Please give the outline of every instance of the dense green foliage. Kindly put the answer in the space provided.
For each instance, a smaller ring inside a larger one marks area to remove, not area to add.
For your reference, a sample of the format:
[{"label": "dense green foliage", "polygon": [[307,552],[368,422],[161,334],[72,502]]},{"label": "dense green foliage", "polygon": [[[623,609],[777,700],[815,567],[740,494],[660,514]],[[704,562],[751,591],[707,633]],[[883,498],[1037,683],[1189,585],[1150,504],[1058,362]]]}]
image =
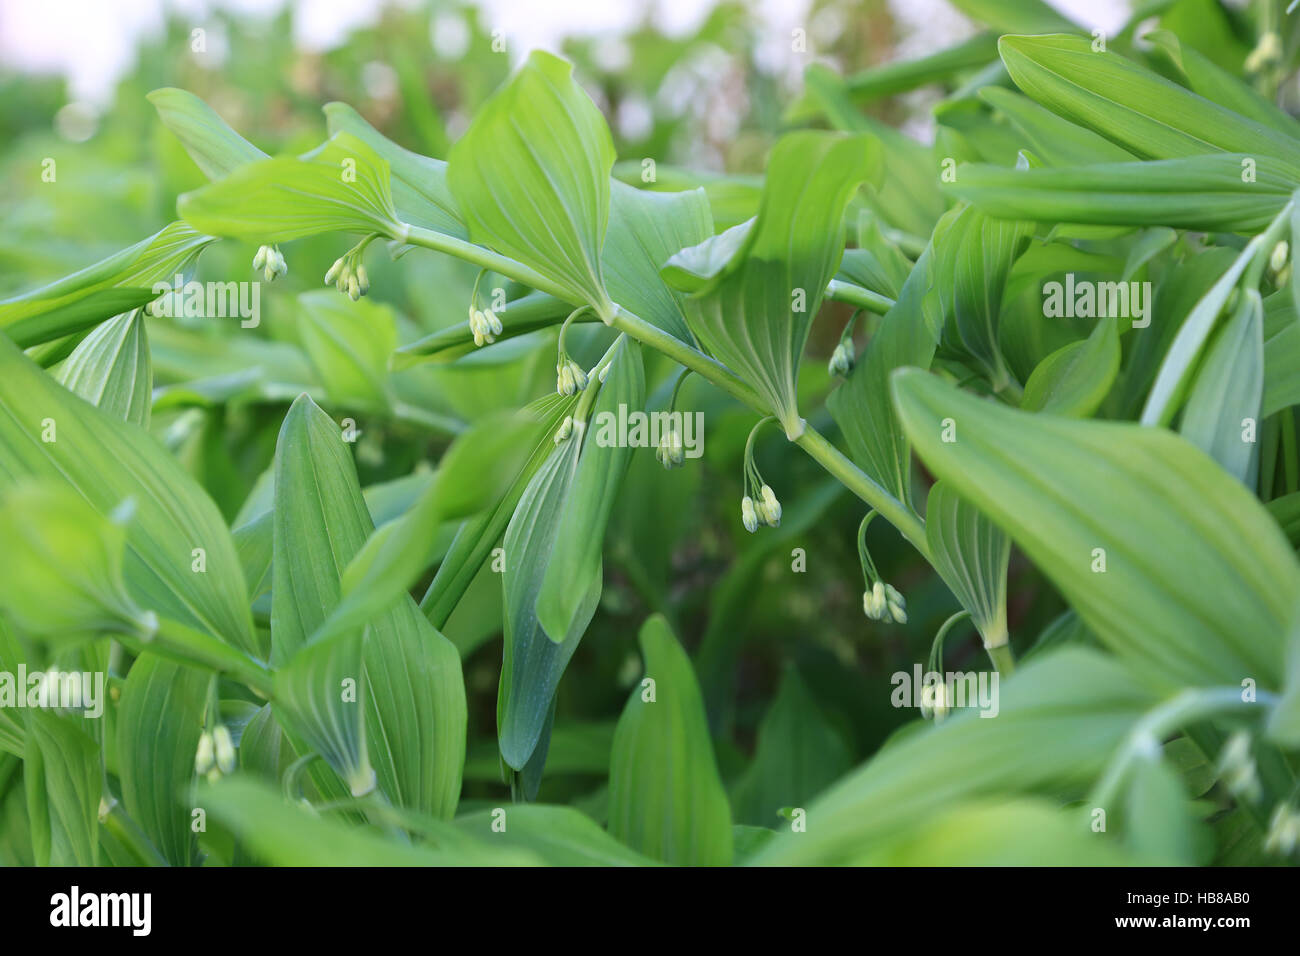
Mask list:
[{"label": "dense green foliage", "polygon": [[[624,71],[601,71],[589,48],[529,53],[512,72],[476,21],[459,61],[424,66],[427,13],[401,14],[310,63],[230,22],[243,87],[200,91],[212,78],[147,57],[95,139],[69,146],[40,131],[46,99],[0,114],[15,136],[2,175],[20,183],[0,263],[0,793],[0,862],[8,864],[1250,864],[1291,862],[1300,841],[1300,432],[1300,294],[1290,252],[1300,240],[1300,127],[1281,94],[1300,65],[1300,19],[1269,0],[1240,11],[1206,0],[1150,4],[1118,35],[1090,34],[1043,3],[957,2],[985,31],[950,51],[843,75],[816,64],[783,111],[768,80],[742,69],[752,95],[724,173],[691,171],[692,118],[677,112],[630,133],[609,124],[619,97],[649,101],[704,47],[730,45],[743,66],[754,24],[727,6],[681,41],[639,30]],[[898,93],[939,88],[933,145],[898,131]],[[390,62],[396,92],[340,103],[380,59]],[[70,674],[104,680],[99,700],[52,698]]]}]

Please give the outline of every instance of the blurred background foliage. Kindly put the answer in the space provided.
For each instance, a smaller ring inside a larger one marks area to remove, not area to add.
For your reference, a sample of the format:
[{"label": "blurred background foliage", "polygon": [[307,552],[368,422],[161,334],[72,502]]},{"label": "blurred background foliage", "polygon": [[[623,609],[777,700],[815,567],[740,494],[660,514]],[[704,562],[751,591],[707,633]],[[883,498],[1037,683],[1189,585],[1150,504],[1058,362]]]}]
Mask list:
[{"label": "blurred background foliage", "polygon": [[[908,597],[909,623],[889,626],[865,619],[855,536],[863,505],[768,429],[758,445],[758,466],[786,504],[782,528],[746,535],[739,519],[743,447],[755,417],[709,386],[689,378],[677,407],[705,413],[704,457],[665,473],[649,449],[638,449],[607,536],[603,603],[560,686],[555,731],[540,801],[573,800],[601,820],[614,723],[640,670],[635,634],[649,612],[663,611],[693,657],[709,710],[721,770],[735,801],[737,822],[774,826],[758,807],[797,805],[866,757],[915,712],[890,706],[891,674],[925,662],[933,635],[958,604],[942,583],[883,521],[873,524],[869,542],[881,573]],[[492,50],[491,27],[473,6],[392,7],[325,53],[294,48],[291,7],[269,18],[215,11],[204,23],[210,50],[218,37],[224,58],[218,67],[192,48],[192,20],[169,18],[164,35],[146,40],[102,113],[72,103],[61,79],[0,72],[0,298],[69,274],[153,233],[175,218],[176,196],[206,181],[145,98],[152,89],[174,85],[196,94],[268,154],[305,152],[327,136],[321,106],[337,100],[351,104],[383,134],[414,151],[443,158],[479,105],[507,76],[513,59]],[[426,421],[428,412],[466,423],[553,390],[554,329],[491,346],[453,364],[375,370],[394,399],[377,403],[326,388],[359,353],[311,348],[312,312],[300,302],[349,244],[347,237],[327,236],[287,244],[288,279],[262,286],[260,327],[244,330],[235,319],[149,318],[157,401],[151,427],[205,487],[234,528],[256,515],[265,493],[278,430],[293,396],[307,390],[338,420],[353,416],[361,433],[354,455],[378,520],[397,514],[416,492],[411,479],[434,467],[449,438]],[[689,35],[666,37],[649,20],[625,35],[571,38],[560,49],[609,120],[620,159],[635,169],[652,157],[667,188],[678,169],[721,176],[711,194],[720,226],[751,216],[767,151],[788,121],[794,78],[760,64],[761,16],[740,5],[722,2]],[[362,306],[373,337],[402,344],[465,321],[476,270],[456,260],[415,252],[393,262],[376,247],[368,258],[373,292]],[[495,737],[495,699],[502,652],[500,579],[485,568],[444,629],[463,654],[471,717],[465,808],[503,794]],[[883,0],[816,0],[808,17],[810,48],[845,76],[894,59],[903,30]],[[1036,636],[1064,607],[1034,569],[1015,557],[1010,573],[1011,634]],[[815,327],[801,384],[807,409],[820,406],[830,385],[825,363],[851,310],[829,302]],[[195,279],[252,279],[253,247],[223,241],[204,250]],[[783,771],[782,754],[752,762],[761,723],[772,720],[772,747],[819,747],[804,777]],[[872,97],[868,114],[895,126],[928,118],[910,94]],[[974,630],[947,641],[947,668],[976,670],[986,663]],[[650,408],[664,408],[677,370],[647,350]],[[586,366],[598,359],[609,334],[603,328],[573,327],[568,350]],[[259,627],[268,627],[269,602],[264,594],[255,607]],[[57,182],[41,181],[46,157],[57,161]],[[797,728],[814,740],[777,740]],[[831,430],[830,417],[819,411],[814,424]]]}]

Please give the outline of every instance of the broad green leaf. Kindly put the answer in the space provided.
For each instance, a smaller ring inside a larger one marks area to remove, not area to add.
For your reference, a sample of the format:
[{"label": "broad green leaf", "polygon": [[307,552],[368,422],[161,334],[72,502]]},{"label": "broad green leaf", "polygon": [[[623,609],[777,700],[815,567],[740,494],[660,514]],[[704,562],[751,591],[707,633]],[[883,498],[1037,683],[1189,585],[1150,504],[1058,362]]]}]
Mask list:
[{"label": "broad green leaf", "polygon": [[1195,368],[1224,308],[1243,274],[1259,256],[1268,256],[1272,249],[1265,249],[1262,235],[1252,239],[1210,289],[1201,297],[1182,323],[1161,364],[1142,411],[1141,422],[1150,425],[1168,425],[1181,405]]},{"label": "broad green leaf", "polygon": [[1108,394],[1119,371],[1121,353],[1117,320],[1104,317],[1099,319],[1087,339],[1071,343],[1052,353],[1040,362],[1026,383],[1021,408],[1030,411],[1041,411],[1068,417],[1086,418],[1094,413]]},{"label": "broad green leaf", "polygon": [[1300,178],[1300,174],[1276,160],[1261,158],[1254,170],[1255,179],[1243,180],[1243,163],[1254,163],[1252,157],[1239,154],[1217,154],[1165,160],[1017,170],[967,164],[958,168],[955,181],[944,186],[949,192],[968,200],[990,215],[1045,222],[1087,223],[1132,226],[1165,226],[1190,229],[1252,232],[1261,230],[1282,210]]},{"label": "broad green leaf", "polygon": [[548,395],[526,406],[523,414],[537,417],[540,424],[539,437],[532,445],[526,463],[510,477],[509,489],[483,514],[463,523],[421,603],[421,609],[436,627],[444,626],[464,593],[504,534],[520,499],[534,476],[555,450],[553,435],[564,417],[572,412],[578,396]]},{"label": "broad green leaf", "polygon": [[33,847],[38,865],[92,867],[98,863],[98,817],[103,779],[98,746],[75,722],[46,709],[34,709],[27,712],[27,745],[23,769]]},{"label": "broad green leaf", "polygon": [[1183,88],[1112,51],[1094,52],[1091,39],[1057,34],[1053,36],[1002,36],[999,51],[1010,75],[1020,89],[1037,102],[1073,122],[1093,130],[1132,153],[1144,159],[1169,159],[1222,151],[1246,154],[1260,159],[1271,157],[1291,163],[1297,144],[1290,138]]},{"label": "broad green leaf", "polygon": [[624,337],[617,346],[591,415],[584,429],[575,424],[574,440],[582,442],[583,448],[572,490],[565,503],[536,599],[536,619],[547,636],[557,644],[585,625],[591,614],[583,610],[589,581],[599,594],[603,574],[602,554],[606,527],[633,451],[624,435],[620,435],[620,421],[629,413],[644,408],[646,388],[639,344]]},{"label": "broad green leaf", "polygon": [[[828,397],[827,406],[846,439],[853,461],[903,503],[911,502],[911,450],[890,401],[889,377],[895,368],[908,366],[929,367],[934,355],[944,315],[936,297],[928,294],[932,284],[935,249],[933,240],[914,266],[894,306],[885,314],[848,380]],[[939,236],[959,213],[953,210],[935,232]]]},{"label": "broad green leaf", "polygon": [[610,219],[602,256],[602,267],[610,296],[620,305],[663,330],[688,343],[693,342],[683,313],[682,294],[672,289],[661,279],[659,271],[678,251],[705,241],[713,234],[713,224],[707,198],[702,189],[671,193],[640,190],[616,181],[611,184]]},{"label": "broad green leaf", "polygon": [[851,861],[853,865],[891,867],[956,867],[1127,866],[1170,861],[1166,858],[1129,853],[1103,834],[1095,833],[1081,821],[1080,814],[1039,799],[1019,798],[963,803],[923,823],[887,844]]},{"label": "broad green leaf", "polygon": [[1242,81],[1190,46],[1184,47],[1175,33],[1162,29],[1145,34],[1144,39],[1153,44],[1153,52],[1164,56],[1187,86],[1198,95],[1214,101],[1237,114],[1297,139],[1297,148],[1300,148],[1300,123]]},{"label": "broad green leaf", "polygon": [[242,165],[268,158],[266,154],[241,136],[201,99],[188,91],[174,88],[160,88],[149,93],[147,98],[157,110],[161,120],[178,138],[191,158],[209,180],[221,179]]},{"label": "broad green leaf", "polygon": [[1005,534],[971,503],[953,491],[947,482],[939,481],[931,488],[927,503],[925,528],[933,565],[967,611],[981,634],[986,648],[1000,647],[1008,642],[1006,599],[1010,543]]},{"label": "broad green leaf", "polygon": [[1137,760],[1126,788],[1124,808],[1124,826],[1125,842],[1135,854],[1149,859],[1184,865],[1194,865],[1194,825],[1185,788],[1165,761],[1157,758]]},{"label": "broad green leaf", "polygon": [[655,866],[657,862],[623,845],[576,808],[565,806],[517,804],[505,809],[504,830],[493,829],[499,815],[493,811],[482,811],[456,818],[455,825],[464,833],[483,842],[515,849],[538,857],[548,865],[569,867],[582,866]]},{"label": "broad green leaf", "polygon": [[[272,658],[290,666],[276,675],[277,689],[291,688],[291,700],[277,692],[277,714],[305,739],[307,730],[330,744],[338,764],[354,774],[353,789],[365,788],[367,764],[372,764],[381,790],[396,804],[442,817],[452,814],[459,794],[465,743],[465,700],[458,655],[454,647],[425,620],[407,594],[376,609],[363,626],[324,634],[320,629],[340,601],[342,573],[374,530],[352,463],[336,424],[307,398],[299,398],[286,418],[278,444],[275,492],[275,554],[273,562]],[[354,679],[350,703],[340,681]]]},{"label": "broad green leaf", "polygon": [[[1158,684],[1237,683],[1248,676],[1272,688],[1280,682],[1282,640],[1292,621],[1291,597],[1300,589],[1300,565],[1274,522],[1254,497],[1188,442],[1161,429],[1130,424],[1077,421],[1010,410],[965,394],[924,372],[913,370],[894,375],[895,402],[906,432],[928,467],[997,523],[1058,588],[1079,615],[1107,646],[1136,663]],[[942,441],[943,421],[953,420],[956,441]]]},{"label": "broad green leaf", "polygon": [[709,291],[716,287],[721,278],[738,267],[753,238],[756,219],[750,218],[715,235],[710,236],[691,246],[681,248],[670,257],[660,270],[661,276],[679,290],[694,294]]},{"label": "broad green leaf", "polygon": [[932,820],[941,812],[970,799],[1004,794],[1055,793],[1092,782],[1137,718],[1153,703],[1150,690],[1130,676],[1117,662],[1092,650],[1064,649],[1030,662],[999,686],[999,715],[991,720],[980,717],[977,711],[964,711],[884,748],[872,759],[833,786],[807,807],[806,832],[781,832],[752,862],[770,865],[830,865],[856,860],[889,845],[900,831]]},{"label": "broad green leaf", "polygon": [[395,208],[402,222],[431,229],[459,238],[468,238],[466,228],[447,183],[447,163],[406,149],[386,138],[376,130],[352,107],[340,102],[331,102],[323,108],[331,135],[341,132],[347,132],[364,142],[389,164],[391,172],[391,189]]},{"label": "broad green leaf", "polygon": [[1000,33],[1042,33],[1078,31],[1079,27],[1043,0],[954,0],[953,6],[974,21],[987,25]]},{"label": "broad green leaf", "polygon": [[[303,867],[368,866],[428,867],[485,864],[483,851],[440,850],[385,837],[375,829],[352,826],[287,802],[275,791],[248,778],[233,777],[200,789],[200,800],[216,819],[231,829],[258,859],[273,866]],[[507,865],[528,865],[538,862],[534,857],[503,851],[492,854],[492,862]]]},{"label": "broad green leaf", "polygon": [[915,236],[928,236],[945,210],[945,202],[939,189],[938,164],[931,149],[902,134],[883,122],[865,114],[855,106],[841,78],[823,64],[812,64],[805,73],[807,96],[826,114],[832,128],[851,133],[868,133],[879,142],[884,173],[880,181],[867,184],[863,191],[868,206],[887,224]]},{"label": "broad green leaf", "polygon": [[244,164],[223,178],[179,197],[177,210],[185,221],[211,234],[265,243],[275,243],[331,231],[349,231],[401,238],[406,227],[399,222],[391,194],[388,163],[363,141],[345,131],[333,135],[323,146],[299,158],[278,157]]},{"label": "broad green leaf", "polygon": [[646,675],[630,696],[616,729],[610,766],[609,829],[624,844],[662,862],[684,865],[729,865],[733,854],[731,811],[715,762],[703,702],[690,661],[661,615],[647,619],[639,635]]},{"label": "broad green leaf", "polygon": [[394,316],[388,307],[364,300],[355,302],[333,290],[323,289],[298,295],[299,335],[312,366],[331,400],[347,407],[365,409],[387,409],[391,401],[388,382],[388,360],[398,340]]},{"label": "broad green leaf", "polygon": [[[572,436],[555,446],[528,482],[510,518],[503,544],[504,650],[497,706],[498,739],[503,759],[514,770],[522,770],[538,747],[550,713],[556,686],[588,623],[581,620],[582,627],[558,644],[545,634],[537,618],[536,604],[565,504],[576,481],[581,441]],[[583,587],[581,608],[589,620],[599,602],[599,580],[582,582],[565,582],[568,587]]]},{"label": "broad green leaf", "polygon": [[203,728],[210,674],[146,653],[133,664],[122,689],[117,728],[119,772],[126,811],[170,864],[183,867],[196,861],[196,839],[192,828],[192,793],[197,745]]},{"label": "broad green leaf", "polygon": [[817,703],[793,667],[786,668],[775,697],[759,725],[754,759],[735,786],[731,797],[735,820],[759,826],[776,826],[781,808],[804,806],[852,766],[852,755],[843,737],[821,712]]},{"label": "broad green leaf", "polygon": [[113,416],[148,428],[152,402],[152,366],[142,311],[136,310],[118,316],[94,329],[74,350],[58,369],[57,377],[68,389]]},{"label": "broad green leaf", "polygon": [[533,447],[543,438],[550,442],[549,434],[542,434],[545,421],[527,412],[488,416],[452,444],[440,463],[438,473],[403,514],[378,528],[349,562],[341,578],[341,600],[323,627],[331,629],[357,626],[404,595],[435,559],[438,530],[445,522],[462,519],[488,507],[504,495]]},{"label": "broad green leaf", "polygon": [[15,343],[24,348],[43,343],[92,327],[106,319],[144,305],[173,288],[175,276],[188,270],[204,247],[215,241],[214,237],[201,234],[185,223],[175,221],[154,235],[104,260],[43,287],[0,301],[0,329]]},{"label": "broad green leaf", "polygon": [[804,431],[796,400],[798,368],[814,317],[820,306],[826,285],[837,270],[843,251],[843,216],[846,205],[861,182],[870,178],[879,159],[877,143],[868,137],[802,131],[781,138],[770,158],[763,198],[757,220],[721,276],[686,300],[687,325],[710,352],[754,387],[777,416],[791,440]]},{"label": "broad green leaf", "polygon": [[23,630],[55,641],[89,637],[99,630],[126,631],[151,628],[150,622],[128,593],[123,574],[126,533],[123,524],[99,513],[73,490],[62,484],[40,485],[26,481],[14,487],[0,489],[0,536],[7,544],[0,552],[0,605]]},{"label": "broad green leaf", "polygon": [[979,97],[1006,117],[1023,137],[1026,145],[1050,166],[1060,166],[1125,162],[1134,158],[1133,154],[1091,131],[1068,121],[1047,110],[1027,97],[998,86],[987,86],[979,90]]},{"label": "broad green leaf", "polygon": [[463,138],[451,148],[447,181],[469,227],[471,238],[527,265],[562,288],[573,301],[588,303],[606,320],[613,314],[601,269],[601,253],[610,212],[610,177],[615,155],[610,133],[598,109],[572,77],[572,65],[548,53],[534,50],[523,67],[478,112]]},{"label": "broad green leaf", "polygon": [[1228,472],[1253,489],[1258,468],[1257,442],[1264,377],[1263,305],[1259,293],[1252,288],[1243,291],[1236,312],[1217,334],[1192,382],[1179,426],[1182,435],[1210,455]]}]

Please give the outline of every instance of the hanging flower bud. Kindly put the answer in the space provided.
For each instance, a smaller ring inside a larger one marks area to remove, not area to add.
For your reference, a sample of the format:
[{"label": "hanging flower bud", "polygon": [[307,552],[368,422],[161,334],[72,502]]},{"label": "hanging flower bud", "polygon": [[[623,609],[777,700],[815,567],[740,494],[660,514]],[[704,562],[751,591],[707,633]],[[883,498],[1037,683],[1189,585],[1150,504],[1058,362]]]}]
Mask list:
[{"label": "hanging flower bud", "polygon": [[854,359],[851,351],[842,341],[834,349],[828,364],[830,376],[847,376],[854,366]]},{"label": "hanging flower bud", "polygon": [[656,451],[656,456],[666,469],[670,469],[680,466],[684,460],[683,444],[681,435],[675,428],[671,428],[663,435]]},{"label": "hanging flower bud", "polygon": [[234,772],[236,765],[235,749],[231,735],[227,727],[223,725],[218,725],[211,734],[211,738],[217,766],[223,774],[229,774]]},{"label": "hanging flower bud", "polygon": [[345,263],[343,258],[336,259],[324,277],[324,285],[334,285],[343,273],[345,268]]},{"label": "hanging flower bud", "polygon": [[252,266],[254,271],[262,270],[266,264],[269,248],[268,246],[263,245],[259,247],[253,259]]},{"label": "hanging flower bud", "polygon": [[359,289],[360,295],[365,295],[368,293],[370,286],[366,269],[363,264],[358,264],[355,271],[355,276]]},{"label": "hanging flower bud", "polygon": [[259,247],[252,264],[253,270],[262,270],[265,281],[272,282],[279,276],[287,274],[287,263],[277,247],[264,245]]},{"label": "hanging flower bud", "polygon": [[200,736],[195,759],[195,771],[199,774],[207,774],[215,765],[214,740],[212,733],[204,732]]},{"label": "hanging flower bud", "polygon": [[782,508],[773,491],[769,485],[763,484],[759,490],[766,513],[765,522],[773,527],[779,527],[782,514]]},{"label": "hanging flower bud", "polygon": [[1275,274],[1280,273],[1287,263],[1289,256],[1289,243],[1285,240],[1281,240],[1274,247],[1270,255],[1269,266],[1270,270]]},{"label": "hanging flower bud", "polygon": [[906,603],[902,595],[891,585],[883,584],[886,606],[889,614],[896,623],[903,624],[907,623]]},{"label": "hanging flower bud", "polygon": [[1253,803],[1259,798],[1262,788],[1258,777],[1256,764],[1251,752],[1250,735],[1243,731],[1238,731],[1233,734],[1225,744],[1218,757],[1217,766],[1221,779],[1229,792],[1242,799]]},{"label": "hanging flower bud", "polygon": [[483,310],[482,314],[486,323],[487,327],[491,334],[498,335],[503,332],[503,324],[491,308]]},{"label": "hanging flower bud", "polygon": [[558,395],[574,395],[576,386],[570,366],[567,364],[559,364],[557,367],[557,384],[556,389]]},{"label": "hanging flower bud", "polygon": [[742,522],[747,531],[751,533],[756,532],[759,524],[754,502],[751,496],[745,495],[742,499]]}]

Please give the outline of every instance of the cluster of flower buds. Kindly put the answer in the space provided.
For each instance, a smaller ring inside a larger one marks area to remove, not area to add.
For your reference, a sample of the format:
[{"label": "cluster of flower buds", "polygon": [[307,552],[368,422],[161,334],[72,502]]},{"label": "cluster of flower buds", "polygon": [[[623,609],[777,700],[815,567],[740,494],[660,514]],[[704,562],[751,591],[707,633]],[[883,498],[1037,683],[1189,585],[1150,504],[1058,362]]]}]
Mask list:
[{"label": "cluster of flower buds", "polygon": [[495,342],[495,336],[502,333],[503,329],[502,322],[491,309],[480,310],[471,305],[469,313],[469,321],[475,344],[478,347]]},{"label": "cluster of flower buds", "polygon": [[288,270],[286,260],[276,246],[261,245],[255,255],[252,264],[254,270],[262,270],[266,282],[272,282],[280,276],[287,275]]},{"label": "cluster of flower buds", "polygon": [[682,465],[684,460],[684,447],[681,434],[675,427],[671,427],[663,434],[656,450],[656,457],[666,469],[671,469]]},{"label": "cluster of flower buds", "polygon": [[854,367],[854,358],[852,350],[845,342],[841,341],[833,351],[828,364],[829,374],[833,377],[838,376],[843,377],[848,375]]},{"label": "cluster of flower buds", "polygon": [[1285,285],[1291,276],[1289,260],[1290,254],[1289,243],[1285,240],[1281,240],[1274,247],[1270,255],[1269,264],[1269,269],[1276,285],[1280,287]]},{"label": "cluster of flower buds", "polygon": [[747,494],[742,498],[742,521],[747,531],[752,533],[756,532],[760,524],[779,528],[782,515],[782,506],[769,485],[762,483],[757,499]]},{"label": "cluster of flower buds", "polygon": [[864,591],[863,598],[864,613],[869,619],[902,624],[907,623],[906,602],[902,595],[892,586],[877,579],[869,591]]},{"label": "cluster of flower buds", "polygon": [[946,687],[942,680],[925,683],[921,690],[921,710],[923,717],[940,722],[948,715],[949,711]]},{"label": "cluster of flower buds", "polygon": [[565,354],[561,354],[556,368],[557,374],[557,393],[566,396],[575,394],[575,392],[583,390],[587,387],[589,379],[588,373]]},{"label": "cluster of flower buds", "polygon": [[570,438],[573,432],[573,420],[572,416],[566,416],[554,435],[554,442],[557,446]]},{"label": "cluster of flower buds", "polygon": [[1230,793],[1249,802],[1257,802],[1262,792],[1262,787],[1258,776],[1256,763],[1251,753],[1250,735],[1243,731],[1237,731],[1229,737],[1218,757],[1217,767],[1221,780]]},{"label": "cluster of flower buds", "polygon": [[367,273],[356,250],[354,250],[336,260],[326,274],[324,281],[325,285],[332,285],[355,301],[367,293],[370,287]]},{"label": "cluster of flower buds", "polygon": [[214,782],[222,776],[234,772],[236,765],[236,757],[232,737],[227,727],[219,723],[211,732],[205,731],[200,736],[195,759],[195,769],[198,774],[206,775],[209,782]]}]

